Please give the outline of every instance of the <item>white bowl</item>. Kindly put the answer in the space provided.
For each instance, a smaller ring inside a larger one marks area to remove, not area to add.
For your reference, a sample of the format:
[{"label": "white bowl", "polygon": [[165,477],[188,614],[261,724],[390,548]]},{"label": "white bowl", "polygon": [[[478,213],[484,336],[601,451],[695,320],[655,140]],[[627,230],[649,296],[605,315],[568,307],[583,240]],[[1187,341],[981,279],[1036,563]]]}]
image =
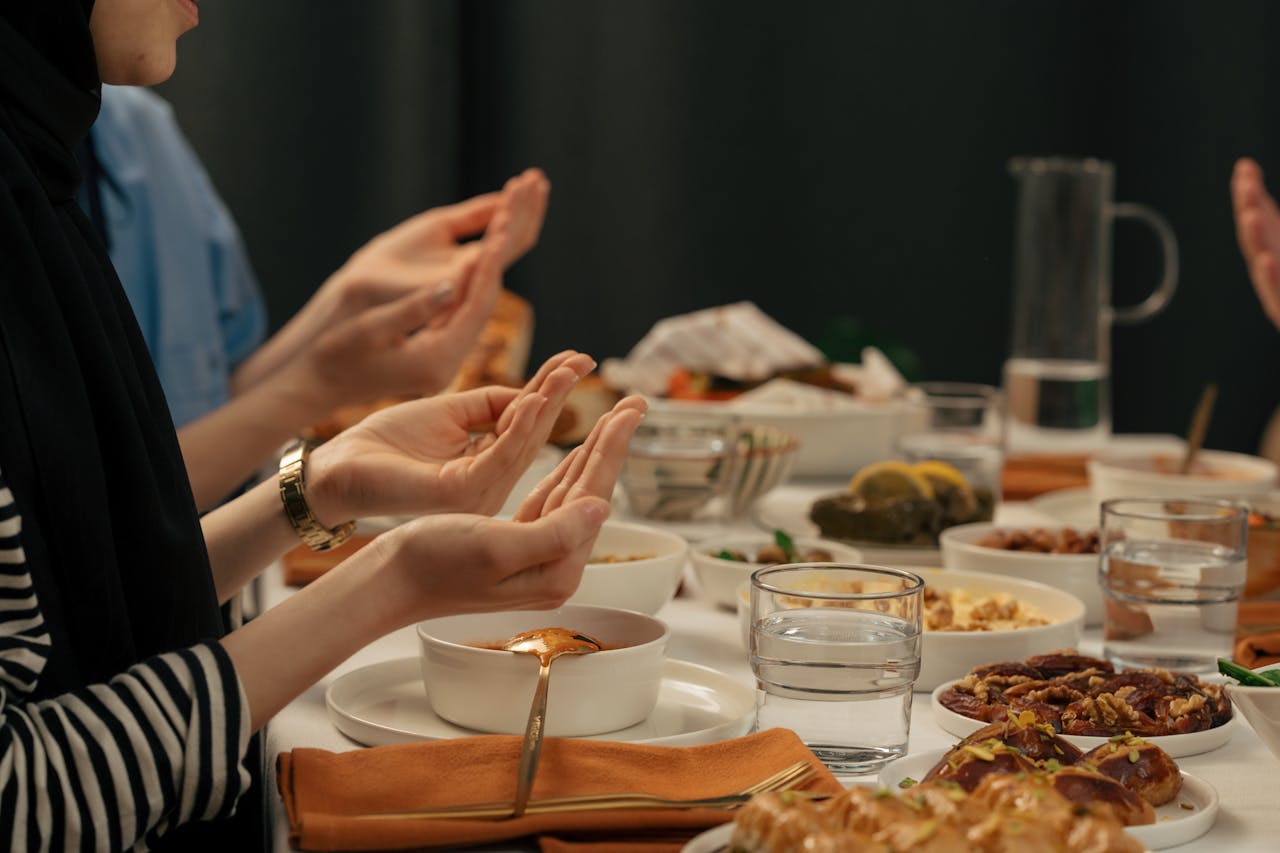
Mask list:
[{"label": "white bowl", "polygon": [[1087,463],[1090,486],[1095,502],[1124,497],[1186,498],[1198,496],[1240,496],[1263,494],[1275,488],[1280,470],[1276,464],[1260,457],[1223,451],[1203,450],[1197,455],[1196,470],[1186,475],[1175,473],[1180,460],[1175,454],[1122,452],[1100,454]]},{"label": "white bowl", "polygon": [[[930,692],[940,684],[961,678],[973,667],[993,661],[1017,659],[1078,645],[1083,630],[1084,606],[1080,599],[1062,590],[1040,583],[1000,575],[944,569],[911,568],[907,569],[923,578],[928,586],[940,590],[963,589],[977,597],[1000,592],[1037,608],[1050,623],[1046,625],[1015,629],[974,632],[925,631],[923,636],[920,673],[914,688],[916,692]],[[737,601],[740,630],[744,647],[749,649],[750,615],[750,581],[739,587]]]},{"label": "white bowl", "polygon": [[1010,531],[1014,530],[1059,529],[1052,526],[1017,526],[984,522],[951,527],[942,531],[940,538],[943,566],[948,569],[1003,575],[1043,583],[1063,590],[1081,599],[1085,606],[1084,625],[1088,627],[1102,625],[1104,611],[1103,598],[1098,578],[1099,554],[1059,554],[1009,550],[978,545],[978,541],[994,530]]},{"label": "white bowl", "polygon": [[[1241,711],[1256,733],[1276,758],[1280,760],[1280,686],[1272,687],[1251,687],[1228,682],[1226,689],[1235,707]],[[1254,672],[1259,672],[1280,669],[1280,662],[1257,668]]]},{"label": "white bowl", "polygon": [[[776,543],[774,537],[763,532],[755,533],[746,532],[712,537],[696,541],[690,547],[689,556],[697,586],[702,596],[718,605],[731,609],[736,609],[738,590],[754,570],[761,567],[763,563],[730,560],[714,556],[723,550],[739,551],[753,557],[762,547]],[[801,537],[793,540],[797,548],[803,551],[813,548],[823,548],[831,554],[834,562],[864,562],[862,553],[857,549],[842,543],[810,537]]]},{"label": "white bowl", "polygon": [[673,598],[678,588],[688,549],[688,542],[678,535],[645,525],[610,521],[603,525],[592,552],[593,559],[607,556],[653,555],[642,559],[623,562],[589,562],[586,566],[579,587],[566,603],[618,608],[654,615]]},{"label": "white bowl", "polygon": [[657,701],[669,631],[663,621],[623,609],[567,605],[555,610],[470,614],[433,619],[418,624],[422,676],[432,709],[442,718],[457,725],[483,732],[521,734],[525,729],[539,669],[537,657],[467,644],[500,644],[519,633],[540,628],[561,627],[589,634],[602,642],[607,650],[582,656],[561,657],[552,664],[545,734],[553,736],[583,736],[618,730],[635,724],[649,716]]}]

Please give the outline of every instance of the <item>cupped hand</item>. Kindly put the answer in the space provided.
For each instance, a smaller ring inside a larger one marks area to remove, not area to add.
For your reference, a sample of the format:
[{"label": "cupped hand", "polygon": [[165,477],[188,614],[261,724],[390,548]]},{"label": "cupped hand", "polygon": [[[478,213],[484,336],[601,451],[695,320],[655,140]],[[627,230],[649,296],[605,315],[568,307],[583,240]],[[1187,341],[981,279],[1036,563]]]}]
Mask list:
[{"label": "cupped hand", "polygon": [[415,514],[461,512],[491,514],[501,508],[510,491],[545,442],[573,385],[594,367],[594,361],[584,354],[568,351],[550,358],[522,389],[492,387],[407,402],[374,413],[317,449],[311,458],[307,475],[308,500],[319,521],[329,527],[353,518],[387,514]]},{"label": "cupped hand", "polygon": [[1256,162],[1248,158],[1241,158],[1235,165],[1231,181],[1231,192],[1238,244],[1259,299],[1269,319],[1280,329],[1280,209],[1265,187],[1262,171]]},{"label": "cupped hand", "polygon": [[[540,170],[530,169],[508,181],[502,190],[418,214],[368,242],[325,282],[308,303],[237,371],[232,384],[237,393],[304,358],[334,407],[400,394],[434,393],[448,385],[492,312],[505,270],[536,243],[545,216],[550,184]],[[481,240],[468,239],[483,232]]]}]

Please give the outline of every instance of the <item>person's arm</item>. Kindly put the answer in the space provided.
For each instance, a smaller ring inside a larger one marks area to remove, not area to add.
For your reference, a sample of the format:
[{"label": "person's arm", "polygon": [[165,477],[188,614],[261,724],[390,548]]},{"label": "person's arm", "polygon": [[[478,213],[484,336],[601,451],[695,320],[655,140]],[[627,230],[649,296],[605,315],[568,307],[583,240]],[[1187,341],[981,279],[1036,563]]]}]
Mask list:
[{"label": "person's arm", "polygon": [[1257,295],[1266,314],[1275,325],[1280,329],[1280,209],[1266,189],[1261,168],[1251,158],[1241,158],[1235,165],[1231,181],[1231,192],[1238,243]]}]

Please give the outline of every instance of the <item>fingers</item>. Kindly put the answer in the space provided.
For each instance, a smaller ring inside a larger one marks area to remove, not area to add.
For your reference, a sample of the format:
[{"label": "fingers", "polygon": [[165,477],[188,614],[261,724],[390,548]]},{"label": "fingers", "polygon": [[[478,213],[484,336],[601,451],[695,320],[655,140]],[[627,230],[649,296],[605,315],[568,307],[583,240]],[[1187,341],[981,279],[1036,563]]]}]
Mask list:
[{"label": "fingers", "polygon": [[541,507],[541,512],[552,511],[570,501],[583,496],[609,497],[625,458],[627,447],[647,407],[642,398],[633,396],[622,400],[596,423],[587,439],[576,451],[574,460],[546,495]]},{"label": "fingers", "polygon": [[424,240],[438,241],[441,235],[454,242],[480,233],[486,229],[495,213],[501,206],[503,194],[499,192],[490,192],[454,204],[433,208],[413,216],[386,232],[383,236],[391,249],[398,250],[416,248]]},{"label": "fingers", "polygon": [[551,185],[540,169],[532,168],[509,181],[504,193],[510,220],[507,224],[510,240],[504,258],[504,265],[508,266],[531,249],[537,242],[545,217]]},{"label": "fingers", "polygon": [[1280,329],[1280,261],[1275,253],[1269,250],[1258,253],[1250,267],[1251,276],[1259,299],[1267,316]]},{"label": "fingers", "polygon": [[367,308],[346,322],[345,334],[354,335],[368,344],[371,350],[401,345],[412,332],[429,324],[438,317],[448,313],[456,299],[459,289],[453,282],[445,282],[429,289],[421,287],[388,303]]},{"label": "fingers", "polygon": [[[570,350],[566,350],[551,357],[544,362],[535,374],[524,386],[522,393],[534,393],[542,391],[548,377],[555,371],[563,367],[572,370],[576,377],[574,382],[586,376],[594,368],[596,363],[590,356]],[[510,415],[505,412],[497,422],[495,431],[499,436],[509,427]]]},{"label": "fingers", "polygon": [[555,488],[565,477],[568,471],[576,464],[576,459],[582,454],[582,445],[570,451],[560,462],[552,472],[544,477],[526,497],[513,515],[514,520],[520,522],[531,521],[542,516],[547,499]]}]

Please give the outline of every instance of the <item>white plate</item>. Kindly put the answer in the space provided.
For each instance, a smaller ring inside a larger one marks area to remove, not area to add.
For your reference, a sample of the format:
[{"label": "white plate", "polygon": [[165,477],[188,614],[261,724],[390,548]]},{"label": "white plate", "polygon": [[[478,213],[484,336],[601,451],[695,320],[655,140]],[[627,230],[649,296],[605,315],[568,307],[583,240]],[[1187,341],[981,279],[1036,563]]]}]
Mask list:
[{"label": "white plate", "polygon": [[[481,733],[442,720],[432,711],[423,685],[417,656],[373,664],[339,676],[327,689],[325,699],[330,720],[337,729],[360,744],[375,746],[473,736]],[[677,746],[705,744],[747,735],[755,712],[754,690],[715,670],[684,661],[666,660],[657,705],[647,719],[626,729],[595,735],[591,739]]]},{"label": "white plate", "polygon": [[[1156,819],[1155,824],[1125,827],[1127,832],[1151,850],[1163,849],[1188,842],[1203,835],[1214,824],[1219,806],[1218,794],[1213,786],[1196,776],[1183,772],[1183,785],[1178,795],[1170,802],[1155,809]],[[899,782],[908,777],[921,781],[947,750],[935,750],[906,756],[890,763],[880,772],[878,782],[883,787],[897,792]],[[1183,808],[1184,803],[1192,808]]]},{"label": "white plate", "polygon": [[[780,529],[793,536],[816,538],[821,537],[821,531],[809,518],[810,507],[817,498],[840,491],[840,484],[831,484],[823,487],[805,486],[782,486],[762,496],[754,505],[750,514],[753,522],[763,530],[770,532]],[[939,548],[927,548],[838,539],[859,549],[867,563],[879,565],[937,567],[943,566]]]},{"label": "white plate", "polygon": [[[1233,715],[1225,724],[1211,729],[1179,735],[1144,737],[1148,741],[1159,746],[1171,756],[1177,758],[1205,753],[1223,746],[1231,737],[1237,724],[1237,712],[1233,708]],[[962,738],[990,724],[963,716],[943,706],[940,701],[940,695],[954,682],[947,682],[937,687],[931,694],[931,708],[934,720],[944,731]],[[1107,742],[1108,738],[1096,736],[1063,735],[1064,738],[1083,750],[1087,751]]]},{"label": "white plate", "polygon": [[731,821],[704,831],[692,839],[681,849],[681,853],[717,853],[728,850],[728,846],[732,836],[735,824]]},{"label": "white plate", "polygon": [[1031,499],[1028,503],[1031,508],[1064,524],[1078,528],[1097,529],[1100,523],[1100,506],[1093,498],[1091,490],[1087,487],[1079,487],[1051,491]]}]

